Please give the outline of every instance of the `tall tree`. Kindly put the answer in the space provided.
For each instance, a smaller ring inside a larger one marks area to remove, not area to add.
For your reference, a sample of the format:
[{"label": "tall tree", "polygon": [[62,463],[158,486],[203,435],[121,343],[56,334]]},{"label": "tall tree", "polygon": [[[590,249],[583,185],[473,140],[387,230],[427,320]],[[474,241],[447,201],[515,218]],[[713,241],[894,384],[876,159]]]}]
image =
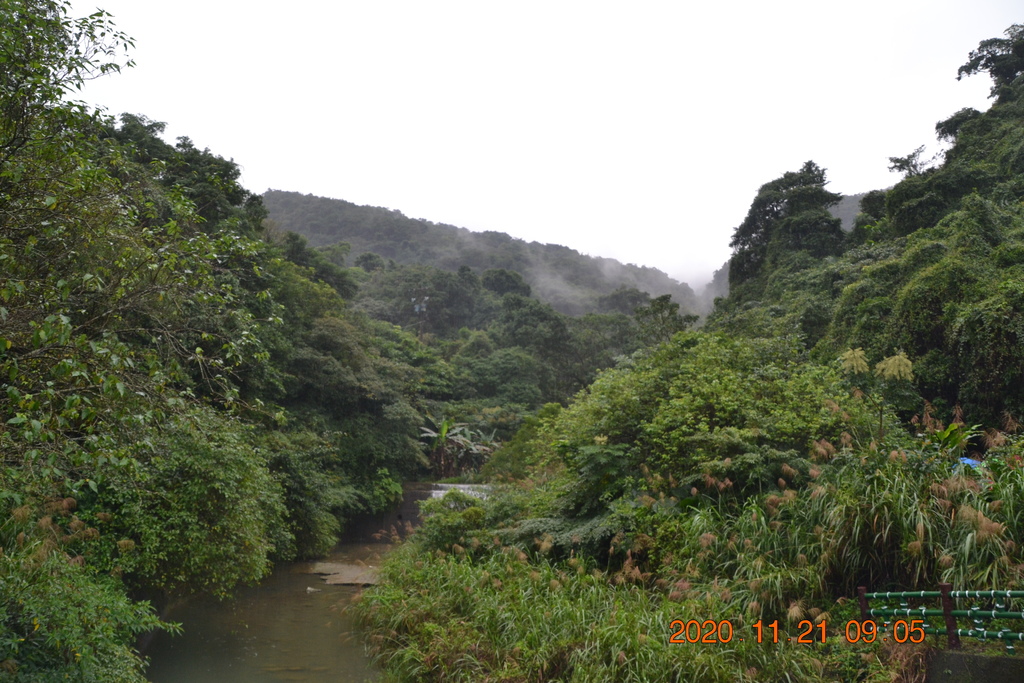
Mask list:
[{"label": "tall tree", "polygon": [[730,246],[734,249],[729,268],[730,287],[752,280],[760,275],[773,256],[789,251],[804,250],[817,257],[838,253],[842,244],[840,221],[828,214],[828,208],[838,202],[842,195],[826,191],[825,170],[808,160],[797,172],[788,172],[760,188],[743,222],[736,228]]},{"label": "tall tree", "polygon": [[1024,24],[1014,24],[1005,31],[1006,38],[992,38],[981,42],[978,47],[969,54],[969,61],[958,69],[958,79],[986,71],[993,80],[990,96],[1002,102],[1013,94],[1013,90],[1008,87],[1024,73]]},{"label": "tall tree", "polygon": [[679,303],[671,301],[671,295],[663,295],[651,300],[650,305],[638,307],[634,315],[638,328],[637,335],[642,345],[650,345],[659,344],[671,338],[675,333],[687,329],[699,319],[697,315],[679,315]]}]

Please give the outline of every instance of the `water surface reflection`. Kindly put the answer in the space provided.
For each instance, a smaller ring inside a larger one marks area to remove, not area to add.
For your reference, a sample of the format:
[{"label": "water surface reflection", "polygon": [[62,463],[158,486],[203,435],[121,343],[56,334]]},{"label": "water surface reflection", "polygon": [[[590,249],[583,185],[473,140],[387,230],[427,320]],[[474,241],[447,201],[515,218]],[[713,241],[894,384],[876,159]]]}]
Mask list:
[{"label": "water surface reflection", "polygon": [[[284,681],[311,683],[353,683],[377,680],[379,674],[366,657],[351,614],[345,608],[359,591],[359,587],[327,585],[317,575],[308,573],[313,563],[297,563],[279,568],[258,586],[239,590],[232,601],[196,600],[172,610],[166,619],[183,623],[185,634],[174,637],[158,633],[144,654],[152,660],[147,676],[154,683],[277,683]],[[380,556],[390,546],[377,544],[349,544],[337,547],[327,561],[378,565]]]}]

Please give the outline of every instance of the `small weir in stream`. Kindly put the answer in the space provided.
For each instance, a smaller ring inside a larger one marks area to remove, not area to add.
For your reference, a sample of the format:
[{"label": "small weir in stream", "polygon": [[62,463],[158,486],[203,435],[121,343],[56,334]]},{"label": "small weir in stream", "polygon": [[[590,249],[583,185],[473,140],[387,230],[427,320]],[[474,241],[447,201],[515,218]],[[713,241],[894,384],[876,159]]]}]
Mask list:
[{"label": "small weir in stream", "polygon": [[196,599],[171,609],[164,619],[183,624],[183,635],[156,634],[143,653],[151,661],[146,677],[154,683],[359,683],[378,680],[380,674],[367,657],[352,614],[346,608],[362,588],[358,585],[337,585],[333,582],[373,582],[373,570],[392,545],[368,541],[379,531],[401,530],[418,522],[418,502],[456,488],[481,496],[484,487],[442,484],[406,484],[403,503],[394,511],[354,521],[346,536],[354,541],[340,545],[325,559],[281,565],[258,586],[240,588],[232,600]]}]

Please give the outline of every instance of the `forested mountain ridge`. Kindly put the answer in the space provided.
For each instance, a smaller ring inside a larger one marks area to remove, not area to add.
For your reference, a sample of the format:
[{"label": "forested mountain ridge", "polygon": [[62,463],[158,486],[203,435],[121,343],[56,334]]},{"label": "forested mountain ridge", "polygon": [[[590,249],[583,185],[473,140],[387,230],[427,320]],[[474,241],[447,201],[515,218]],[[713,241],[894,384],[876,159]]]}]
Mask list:
[{"label": "forested mountain ridge", "polygon": [[340,242],[350,244],[352,258],[371,252],[401,264],[427,265],[452,272],[465,265],[478,271],[498,268],[518,272],[531,288],[534,296],[550,304],[560,312],[573,315],[599,311],[597,299],[621,288],[634,288],[656,297],[669,293],[684,313],[699,313],[702,307],[692,289],[655,268],[622,263],[614,259],[584,255],[568,247],[521,240],[498,231],[473,232],[466,229],[407,217],[397,210],[357,205],[346,201],[269,189],[262,198],[274,227],[304,235],[313,247],[326,246]]},{"label": "forested mountain ridge", "polygon": [[[906,176],[889,190],[864,193],[851,233],[841,233],[829,214],[839,198],[825,190],[825,172],[810,164],[762,187],[734,239],[735,254],[730,262],[730,295],[710,318],[710,328],[742,333],[797,331],[818,358],[834,357],[846,349],[862,347],[870,358],[881,358],[902,350],[915,364],[917,393],[945,413],[958,406],[967,422],[998,426],[1005,415],[1024,414],[1024,391],[1018,377],[1024,365],[1024,308],[1019,293],[1024,272],[1024,163],[1024,99],[1021,81],[996,75],[993,105],[986,113],[966,108],[935,124],[937,137],[952,143],[940,164],[926,168],[918,158],[921,150],[889,161]],[[960,75],[991,69],[972,61]],[[1012,39],[995,39],[998,45],[1024,43],[1016,31]],[[1000,67],[1020,56],[995,54]],[[971,53],[985,59],[988,52]]]}]

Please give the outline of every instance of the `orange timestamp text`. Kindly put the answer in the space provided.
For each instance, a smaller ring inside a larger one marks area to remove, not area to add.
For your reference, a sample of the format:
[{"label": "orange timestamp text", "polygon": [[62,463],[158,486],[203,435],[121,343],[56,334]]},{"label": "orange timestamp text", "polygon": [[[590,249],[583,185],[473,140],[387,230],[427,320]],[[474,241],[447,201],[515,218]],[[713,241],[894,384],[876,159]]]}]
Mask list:
[{"label": "orange timestamp text", "polygon": [[[879,626],[872,620],[848,620],[841,634],[833,634],[840,642],[870,644],[875,642],[920,643],[925,640],[924,620],[914,619],[910,620],[899,620]],[[734,639],[742,642],[745,638],[738,634],[731,620],[689,620],[675,619],[670,622],[670,643],[681,644],[708,643],[731,643]],[[825,643],[829,636],[827,622],[824,618],[816,623],[809,620],[798,621],[796,636],[780,631],[778,620],[765,623],[759,620],[750,625],[749,631],[740,631],[759,643],[793,642],[802,644]]]}]

